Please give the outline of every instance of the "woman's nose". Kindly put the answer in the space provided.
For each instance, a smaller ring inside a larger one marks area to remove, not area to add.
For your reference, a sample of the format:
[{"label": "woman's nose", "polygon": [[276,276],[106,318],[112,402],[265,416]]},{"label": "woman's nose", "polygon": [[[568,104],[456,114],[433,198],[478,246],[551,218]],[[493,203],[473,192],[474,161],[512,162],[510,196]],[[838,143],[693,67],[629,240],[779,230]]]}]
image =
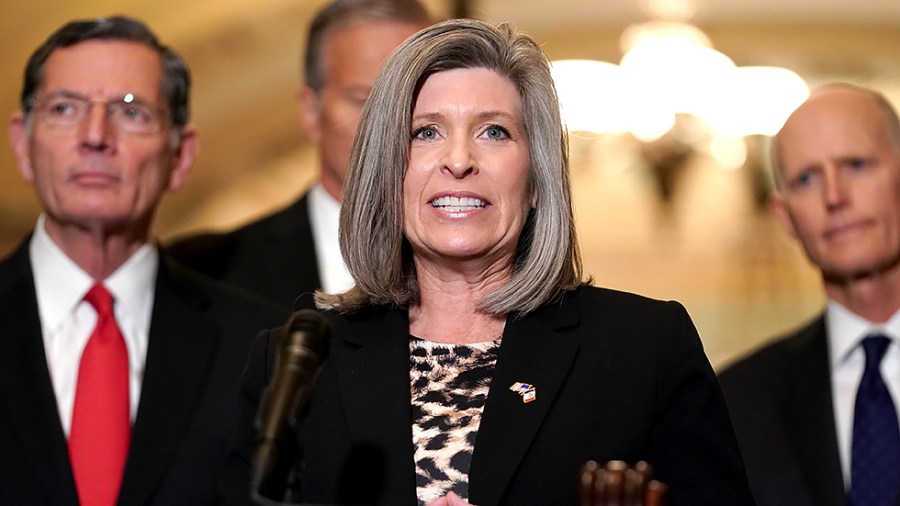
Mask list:
[{"label": "woman's nose", "polygon": [[452,174],[455,178],[460,179],[468,176],[477,173],[477,169],[473,160],[473,152],[467,141],[458,141],[450,144],[444,155],[444,159],[442,164],[442,168]]}]

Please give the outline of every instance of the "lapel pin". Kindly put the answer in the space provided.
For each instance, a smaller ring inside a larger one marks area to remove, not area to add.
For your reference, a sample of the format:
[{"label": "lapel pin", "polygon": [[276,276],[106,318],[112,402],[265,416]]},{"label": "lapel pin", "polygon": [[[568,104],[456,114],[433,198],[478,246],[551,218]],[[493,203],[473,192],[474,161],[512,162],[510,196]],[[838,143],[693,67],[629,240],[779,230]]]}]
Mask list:
[{"label": "lapel pin", "polygon": [[534,386],[530,384],[519,382],[515,382],[509,389],[514,392],[518,393],[522,397],[523,403],[528,403],[536,400],[536,390]]}]

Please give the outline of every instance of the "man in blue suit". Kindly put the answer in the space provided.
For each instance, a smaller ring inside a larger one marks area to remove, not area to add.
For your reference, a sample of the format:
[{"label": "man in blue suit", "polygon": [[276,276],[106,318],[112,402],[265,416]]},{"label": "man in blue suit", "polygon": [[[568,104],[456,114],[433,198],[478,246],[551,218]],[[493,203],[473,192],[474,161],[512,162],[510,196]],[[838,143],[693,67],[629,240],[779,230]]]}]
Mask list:
[{"label": "man in blue suit", "polygon": [[[773,154],[777,191],[773,200],[775,214],[787,231],[800,242],[811,262],[820,270],[827,299],[825,310],[803,328],[766,346],[724,370],[720,376],[756,500],[760,505],[825,506],[874,504],[880,506],[897,504],[900,482],[900,440],[896,410],[900,385],[900,148],[900,121],[888,101],[876,92],[847,85],[829,85],[818,90],[792,114],[774,141]],[[871,425],[870,405],[880,410],[879,425]]]}]

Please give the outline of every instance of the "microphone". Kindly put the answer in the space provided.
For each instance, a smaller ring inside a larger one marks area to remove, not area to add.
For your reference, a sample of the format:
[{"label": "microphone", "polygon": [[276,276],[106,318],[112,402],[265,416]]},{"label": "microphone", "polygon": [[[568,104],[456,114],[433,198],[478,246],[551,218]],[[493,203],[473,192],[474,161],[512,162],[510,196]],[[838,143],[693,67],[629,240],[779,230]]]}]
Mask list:
[{"label": "microphone", "polygon": [[294,426],[300,411],[310,394],[316,379],[328,355],[328,346],[331,329],[328,321],[320,312],[304,308],[293,313],[289,319],[277,355],[277,360],[273,378],[265,392],[258,415],[258,431],[252,465],[252,491],[257,492],[278,464],[283,466],[287,463],[279,463],[279,449],[289,433],[288,428]]}]

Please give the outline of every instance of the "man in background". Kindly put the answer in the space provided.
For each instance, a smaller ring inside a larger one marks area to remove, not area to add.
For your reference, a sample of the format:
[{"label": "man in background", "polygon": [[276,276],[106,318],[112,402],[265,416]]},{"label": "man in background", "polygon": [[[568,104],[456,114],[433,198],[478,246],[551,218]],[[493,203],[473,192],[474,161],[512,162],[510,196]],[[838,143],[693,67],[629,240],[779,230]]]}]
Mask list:
[{"label": "man in background", "polygon": [[131,18],[113,17],[69,22],[51,35],[30,57],[25,72],[20,108],[9,121],[9,135],[20,175],[34,186],[43,211],[32,234],[0,265],[0,457],[0,505],[214,505],[230,434],[237,417],[237,386],[254,333],[279,321],[277,310],[175,264],[153,244],[149,229],[162,194],[180,189],[187,180],[197,149],[197,135],[189,120],[190,74],[185,62],[140,22]]},{"label": "man in background", "polygon": [[298,106],[300,122],[307,138],[317,147],[320,169],[318,182],[297,201],[284,209],[228,233],[202,235],[181,240],[172,245],[170,252],[183,263],[210,276],[259,294],[287,308],[311,303],[311,297],[295,305],[300,294],[310,294],[319,289],[333,293],[348,289],[354,284],[341,256],[338,238],[338,226],[341,195],[359,115],[382,64],[393,49],[409,36],[430,23],[428,12],[415,0],[336,0],[324,7],[314,17],[309,28],[304,61],[304,82],[298,93]]},{"label": "man in background", "polygon": [[820,270],[828,303],[823,313],[798,331],[767,346],[727,368],[719,375],[745,460],[750,484],[759,505],[826,506],[888,506],[900,504],[900,435],[896,409],[900,384],[900,135],[898,116],[886,99],[875,92],[847,85],[831,85],[817,90],[789,118],[772,145],[777,190],[773,201],[775,214],[787,231],[801,244],[811,262]]}]

